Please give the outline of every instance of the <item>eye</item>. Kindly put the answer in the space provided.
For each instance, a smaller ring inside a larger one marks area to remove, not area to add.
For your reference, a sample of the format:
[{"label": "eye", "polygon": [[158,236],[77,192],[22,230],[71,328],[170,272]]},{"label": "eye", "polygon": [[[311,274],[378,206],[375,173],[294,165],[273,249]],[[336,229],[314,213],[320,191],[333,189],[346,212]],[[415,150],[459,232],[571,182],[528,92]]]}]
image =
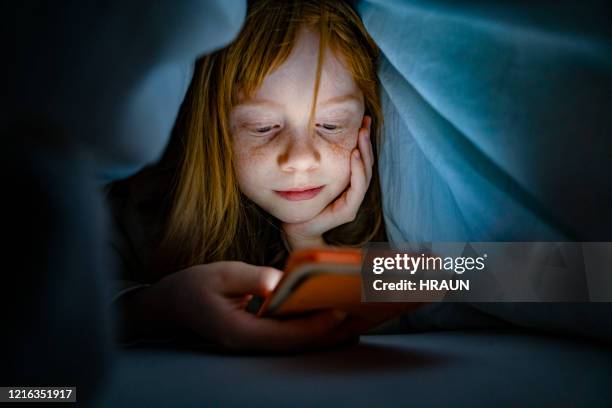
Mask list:
[{"label": "eye", "polygon": [[274,129],[277,129],[281,127],[281,126],[277,124],[275,125],[259,126],[254,128],[254,133],[260,135],[264,135],[270,132]]},{"label": "eye", "polygon": [[321,123],[323,124],[317,123],[316,126],[323,129],[329,133],[338,133],[341,129],[342,128],[338,125],[327,123]]}]

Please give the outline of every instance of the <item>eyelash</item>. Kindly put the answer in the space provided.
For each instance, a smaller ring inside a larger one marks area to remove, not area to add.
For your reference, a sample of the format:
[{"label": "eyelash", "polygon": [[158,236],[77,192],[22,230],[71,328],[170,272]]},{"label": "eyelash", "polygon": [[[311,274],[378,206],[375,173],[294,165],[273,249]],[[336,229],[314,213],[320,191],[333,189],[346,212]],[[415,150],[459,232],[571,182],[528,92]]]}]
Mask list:
[{"label": "eyelash", "polygon": [[254,129],[254,133],[258,135],[265,135],[269,133],[272,129],[276,129],[280,128],[280,125],[276,124],[277,125],[271,125],[259,127],[257,127]]},{"label": "eyelash", "polygon": [[[254,128],[254,134],[259,136],[263,136],[269,134],[271,130],[275,129],[279,129],[281,126],[277,124],[275,125],[271,125]],[[317,123],[316,127],[322,128],[327,133],[332,133],[330,134],[338,133],[342,130],[341,126],[332,124],[324,123],[323,124]]]},{"label": "eyelash", "polygon": [[339,125],[330,124],[326,123],[321,124],[317,123],[316,126],[323,129],[325,133],[332,134],[338,133],[342,131],[342,127]]}]

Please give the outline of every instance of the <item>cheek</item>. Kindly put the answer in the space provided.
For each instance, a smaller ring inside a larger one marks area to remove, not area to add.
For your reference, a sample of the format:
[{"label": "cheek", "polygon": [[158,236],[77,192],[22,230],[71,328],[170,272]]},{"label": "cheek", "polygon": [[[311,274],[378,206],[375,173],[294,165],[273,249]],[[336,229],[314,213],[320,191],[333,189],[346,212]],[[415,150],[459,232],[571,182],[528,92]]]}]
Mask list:
[{"label": "cheek", "polygon": [[338,139],[333,141],[332,145],[335,151],[339,154],[345,154],[348,156],[353,149],[357,146],[357,142],[359,129],[355,128],[351,128],[344,134],[338,136]]},{"label": "cheek", "polygon": [[233,149],[233,156],[234,164],[241,190],[246,193],[256,188],[258,180],[261,180],[269,166],[266,159],[268,159],[270,155],[261,148],[250,146],[236,139]]},{"label": "cheek", "polygon": [[348,185],[350,178],[350,155],[356,146],[357,140],[356,131],[339,140],[329,144],[328,155],[329,153],[329,162],[333,168],[333,172],[334,176],[342,186],[343,189]]}]

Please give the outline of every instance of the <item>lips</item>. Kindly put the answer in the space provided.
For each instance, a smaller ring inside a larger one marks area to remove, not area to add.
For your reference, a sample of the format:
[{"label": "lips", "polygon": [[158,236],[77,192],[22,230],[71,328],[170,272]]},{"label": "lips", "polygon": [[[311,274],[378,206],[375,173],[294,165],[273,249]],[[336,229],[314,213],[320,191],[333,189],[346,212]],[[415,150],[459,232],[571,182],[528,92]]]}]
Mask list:
[{"label": "lips", "polygon": [[293,201],[297,201],[308,200],[314,198],[322,190],[324,186],[319,186],[317,187],[309,187],[293,189],[282,191],[276,191],[274,192],[286,200]]}]

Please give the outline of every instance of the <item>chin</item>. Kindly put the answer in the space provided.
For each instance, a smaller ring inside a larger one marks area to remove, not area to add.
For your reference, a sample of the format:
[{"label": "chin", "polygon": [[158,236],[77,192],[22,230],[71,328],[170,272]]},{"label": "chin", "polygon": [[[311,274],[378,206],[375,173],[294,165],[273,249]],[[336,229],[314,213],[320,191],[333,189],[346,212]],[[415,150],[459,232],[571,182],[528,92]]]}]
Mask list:
[{"label": "chin", "polygon": [[290,224],[306,222],[314,218],[321,210],[315,209],[304,210],[302,209],[296,209],[292,211],[286,211],[278,212],[273,215],[281,221],[285,223],[290,223]]}]

